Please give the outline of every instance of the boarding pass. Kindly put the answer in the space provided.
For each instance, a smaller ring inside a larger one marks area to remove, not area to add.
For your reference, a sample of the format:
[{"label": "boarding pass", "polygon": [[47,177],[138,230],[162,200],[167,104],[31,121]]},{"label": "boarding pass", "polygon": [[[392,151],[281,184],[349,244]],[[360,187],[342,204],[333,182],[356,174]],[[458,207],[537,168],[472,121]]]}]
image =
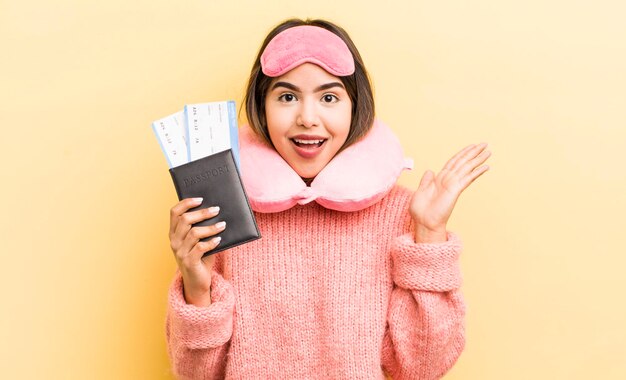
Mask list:
[{"label": "boarding pass", "polygon": [[183,110],[153,122],[152,127],[170,168],[176,167],[181,165],[228,149],[232,149],[236,164],[239,165],[239,148],[236,109],[234,100],[208,103],[190,104],[184,106]]}]

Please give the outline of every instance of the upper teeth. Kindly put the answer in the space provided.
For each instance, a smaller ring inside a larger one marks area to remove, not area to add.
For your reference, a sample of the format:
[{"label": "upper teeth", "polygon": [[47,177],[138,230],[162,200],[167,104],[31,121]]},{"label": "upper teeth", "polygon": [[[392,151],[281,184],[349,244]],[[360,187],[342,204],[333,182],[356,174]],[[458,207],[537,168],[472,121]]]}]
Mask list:
[{"label": "upper teeth", "polygon": [[294,139],[295,142],[302,144],[318,144],[324,141],[325,140],[304,140]]}]

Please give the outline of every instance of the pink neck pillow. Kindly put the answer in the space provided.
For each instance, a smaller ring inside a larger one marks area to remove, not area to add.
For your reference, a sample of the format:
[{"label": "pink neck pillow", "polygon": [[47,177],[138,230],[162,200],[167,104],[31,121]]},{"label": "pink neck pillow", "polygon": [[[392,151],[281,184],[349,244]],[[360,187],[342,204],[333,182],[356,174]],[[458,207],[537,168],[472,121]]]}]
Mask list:
[{"label": "pink neck pillow", "polygon": [[240,159],[242,179],[252,209],[257,212],[268,213],[284,211],[298,204],[303,205],[314,201],[326,208],[345,212],[362,210],[374,204],[384,197],[394,185],[404,169],[412,169],[413,164],[412,160],[404,157],[400,143],[390,129],[380,121],[376,120],[371,130],[361,139],[336,155],[308,186],[301,178],[274,149],[255,134],[247,125],[240,129]]}]

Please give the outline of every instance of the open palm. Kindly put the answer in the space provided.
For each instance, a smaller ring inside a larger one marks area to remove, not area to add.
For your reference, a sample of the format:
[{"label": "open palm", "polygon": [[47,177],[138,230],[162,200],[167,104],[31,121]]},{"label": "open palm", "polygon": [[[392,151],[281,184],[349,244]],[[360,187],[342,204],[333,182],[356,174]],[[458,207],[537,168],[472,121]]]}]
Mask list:
[{"label": "open palm", "polygon": [[431,170],[426,171],[421,180],[419,185],[412,198],[410,206],[410,214],[416,224],[416,228],[424,228],[430,231],[439,232],[445,232],[446,225],[460,194],[477,178],[490,168],[486,165],[482,165],[489,157],[491,153],[486,149],[487,143],[475,145],[470,145],[463,149],[451,158],[436,176]]}]

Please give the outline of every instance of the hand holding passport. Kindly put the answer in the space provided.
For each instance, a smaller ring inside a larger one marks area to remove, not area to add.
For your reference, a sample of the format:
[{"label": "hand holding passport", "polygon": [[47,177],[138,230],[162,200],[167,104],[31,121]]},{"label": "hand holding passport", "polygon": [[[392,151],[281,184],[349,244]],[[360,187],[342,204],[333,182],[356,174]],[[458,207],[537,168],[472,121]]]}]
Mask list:
[{"label": "hand holding passport", "polygon": [[[217,235],[221,237],[220,244],[214,249],[204,254],[204,257],[259,238],[260,234],[241,181],[238,165],[238,134],[234,101],[186,105],[183,111],[152,122],[152,127],[170,167],[170,173],[179,199],[203,197],[202,204],[188,211],[193,211],[218,205],[220,209],[219,215],[192,225],[205,227],[225,220],[227,228]],[[200,239],[204,242],[214,237]]]}]

